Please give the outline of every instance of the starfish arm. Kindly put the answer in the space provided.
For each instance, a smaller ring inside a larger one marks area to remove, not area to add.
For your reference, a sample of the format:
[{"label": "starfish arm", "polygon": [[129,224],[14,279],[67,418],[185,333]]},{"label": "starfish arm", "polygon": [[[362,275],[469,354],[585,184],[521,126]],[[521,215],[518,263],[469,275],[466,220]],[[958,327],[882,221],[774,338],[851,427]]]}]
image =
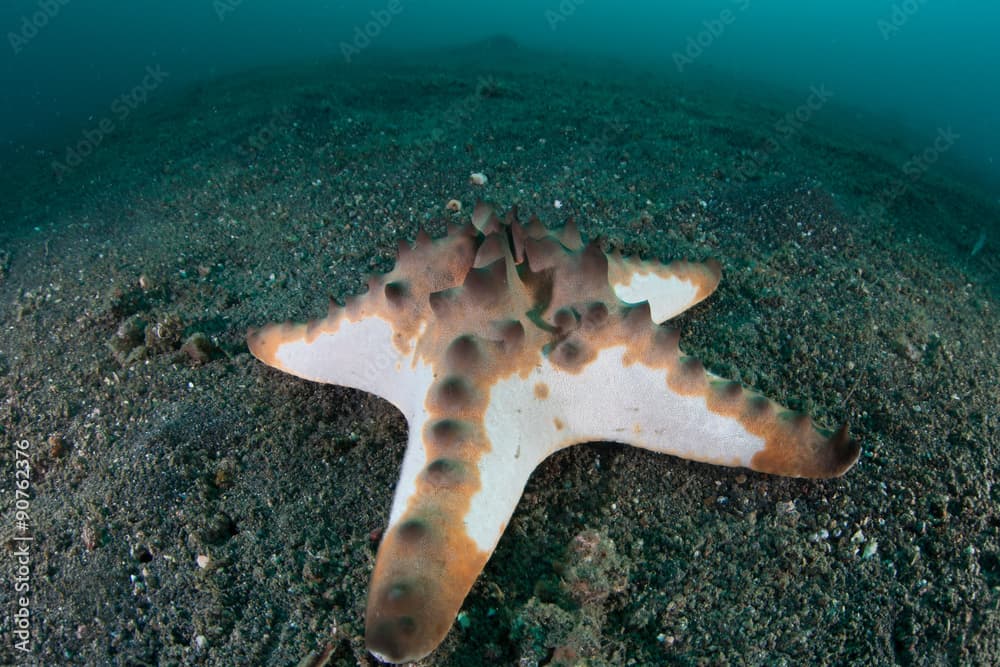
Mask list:
[{"label": "starfish arm", "polygon": [[388,528],[380,545],[370,586],[366,618],[366,638],[368,650],[381,660],[397,663],[420,659],[436,648],[447,634],[465,598],[492,553],[513,512],[534,466],[528,456],[520,457],[512,443],[492,439],[481,419],[429,418],[411,424],[410,439],[396,491]]},{"label": "starfish arm", "polygon": [[278,323],[248,332],[247,341],[252,354],[267,365],[305,379],[356,388],[381,396],[395,405],[409,418],[415,408],[422,393],[413,389],[422,382],[427,370],[411,363],[412,355],[399,349],[394,340],[394,329],[388,321],[376,316],[352,318],[342,309],[334,306],[327,317],[304,324]]},{"label": "starfish arm", "polygon": [[537,436],[546,454],[576,443],[595,441],[614,441],[698,461],[790,476],[818,478],[840,476],[854,464],[860,451],[857,442],[850,439],[845,426],[834,434],[818,429],[808,416],[795,413],[760,395],[704,371],[699,361],[681,356],[676,349],[676,337],[667,335],[659,346],[671,348],[666,354],[615,346],[602,349],[579,373],[567,374],[553,353],[525,379],[514,378],[492,389],[495,396],[531,392],[531,385],[545,387],[545,398],[524,404],[518,414],[519,427]]},{"label": "starfish arm", "polygon": [[608,278],[616,297],[627,304],[649,303],[652,320],[658,324],[672,318],[708,297],[714,292],[721,278],[721,267],[715,259],[709,259],[704,264],[678,260],[666,265],[654,260],[641,260],[636,257],[623,258],[619,252],[608,257]]}]

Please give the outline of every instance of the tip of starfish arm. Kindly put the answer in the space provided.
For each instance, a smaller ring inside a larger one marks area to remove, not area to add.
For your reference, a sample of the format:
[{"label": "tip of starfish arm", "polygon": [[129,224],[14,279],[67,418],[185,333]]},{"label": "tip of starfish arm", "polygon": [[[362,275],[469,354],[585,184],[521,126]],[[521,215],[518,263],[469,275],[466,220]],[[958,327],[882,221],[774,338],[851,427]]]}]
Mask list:
[{"label": "tip of starfish arm", "polygon": [[833,433],[819,429],[807,415],[799,415],[789,420],[779,415],[771,421],[765,436],[765,446],[753,457],[750,467],[758,471],[788,476],[814,478],[830,478],[842,476],[854,465],[860,454],[860,443],[851,437],[846,423]]},{"label": "tip of starfish arm", "polygon": [[855,464],[859,457],[861,449],[859,441],[849,434],[849,425],[845,422],[830,438],[827,442],[827,448],[830,476],[835,477],[843,475]]},{"label": "tip of starfish arm", "polygon": [[258,328],[254,327],[249,329],[246,336],[246,342],[252,355],[269,366],[276,366],[276,354],[277,348],[289,335],[294,326],[289,323],[277,323]]}]

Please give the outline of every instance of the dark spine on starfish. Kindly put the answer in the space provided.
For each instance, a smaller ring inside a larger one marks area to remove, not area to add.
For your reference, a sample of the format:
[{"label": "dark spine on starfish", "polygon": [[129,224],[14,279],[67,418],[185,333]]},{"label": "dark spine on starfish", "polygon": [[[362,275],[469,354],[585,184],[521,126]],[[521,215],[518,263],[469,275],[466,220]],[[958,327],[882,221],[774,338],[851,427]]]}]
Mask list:
[{"label": "dark spine on starfish", "polygon": [[432,312],[437,319],[446,319],[452,316],[457,302],[458,289],[453,288],[443,290],[435,292],[428,295],[428,302]]},{"label": "dark spine on starfish", "polygon": [[710,390],[707,400],[708,408],[714,412],[730,416],[739,414],[744,398],[744,391],[739,382],[719,379],[708,382]]},{"label": "dark spine on starfish", "polygon": [[548,237],[536,238],[529,236],[525,241],[525,254],[529,268],[533,272],[537,273],[556,266],[564,254],[564,250],[558,242]]},{"label": "dark spine on starfish", "polygon": [[579,274],[582,278],[581,289],[588,293],[597,292],[608,285],[608,262],[607,258],[596,241],[591,241],[580,251],[579,262]]},{"label": "dark spine on starfish", "polygon": [[474,268],[482,268],[504,257],[504,241],[500,233],[495,233],[484,238],[478,248],[473,265]]},{"label": "dark spine on starfish", "polygon": [[485,235],[490,234],[499,230],[501,225],[501,221],[497,216],[492,205],[481,201],[476,204],[470,221],[475,228]]},{"label": "dark spine on starfish", "polygon": [[776,415],[775,404],[764,396],[755,393],[747,400],[744,419],[750,420],[769,421],[774,419]]},{"label": "dark spine on starfish", "polygon": [[447,347],[445,353],[445,361],[450,371],[468,375],[475,371],[483,358],[482,346],[475,336],[467,334],[455,338]]},{"label": "dark spine on starfish", "polygon": [[484,309],[490,309],[506,296],[508,291],[506,264],[504,259],[498,259],[488,266],[478,269],[474,268],[470,270],[466,276],[463,287],[470,300],[469,306]]},{"label": "dark spine on starfish", "polygon": [[462,375],[447,375],[432,386],[427,397],[427,406],[431,413],[444,413],[463,416],[473,413],[481,412],[485,407],[484,398],[468,378]]},{"label": "dark spine on starfish", "polygon": [[525,253],[524,246],[527,236],[524,227],[516,218],[510,225],[510,236],[512,253],[516,263],[521,264],[525,259]]},{"label": "dark spine on starfish", "polygon": [[396,260],[397,267],[408,258],[412,253],[412,249],[409,243],[404,239],[400,239],[397,241]]},{"label": "dark spine on starfish", "polygon": [[670,365],[680,354],[679,345],[680,331],[674,328],[657,326],[652,334],[651,343],[646,351],[645,363],[652,367],[660,368]]},{"label": "dark spine on starfish", "polygon": [[652,327],[649,303],[645,301],[633,306],[627,306],[623,308],[623,322],[630,339],[641,339],[649,335]]},{"label": "dark spine on starfish", "polygon": [[499,336],[499,341],[504,352],[508,353],[512,353],[520,349],[524,342],[526,334],[523,323],[519,320],[505,320],[494,324],[494,328]]},{"label": "dark spine on starfish", "polygon": [[428,448],[429,458],[442,457],[450,459],[467,461],[476,459],[484,453],[486,444],[475,424],[469,421],[450,417],[446,417],[433,420],[425,427],[424,440]]},{"label": "dark spine on starfish", "polygon": [[594,302],[587,305],[584,310],[581,320],[581,324],[584,330],[591,331],[595,331],[601,328],[607,323],[609,315],[608,307],[602,302]]},{"label": "dark spine on starfish", "polygon": [[410,293],[407,283],[401,280],[390,282],[384,286],[384,294],[387,301],[391,306],[397,309],[401,309],[405,306]]},{"label": "dark spine on starfish", "polygon": [[516,204],[511,206],[504,216],[504,224],[507,228],[518,221],[518,207]]},{"label": "dark spine on starfish", "polygon": [[559,236],[560,243],[569,250],[579,250],[583,245],[582,237],[575,222],[574,218],[570,217],[561,230]]},{"label": "dark spine on starfish", "polygon": [[678,368],[679,373],[669,378],[671,389],[682,395],[704,395],[707,388],[707,378],[704,366],[701,361],[694,357],[682,356]]},{"label": "dark spine on starfish", "polygon": [[575,374],[583,371],[586,367],[597,355],[596,351],[579,336],[573,335],[556,344],[549,353],[550,361],[557,367],[566,372]]},{"label": "dark spine on starfish", "polygon": [[579,324],[579,314],[571,307],[567,306],[559,309],[553,314],[553,324],[556,335],[566,335],[578,328]]},{"label": "dark spine on starfish", "polygon": [[537,240],[549,236],[549,233],[545,226],[537,216],[536,214],[532,214],[525,231],[528,238]]}]

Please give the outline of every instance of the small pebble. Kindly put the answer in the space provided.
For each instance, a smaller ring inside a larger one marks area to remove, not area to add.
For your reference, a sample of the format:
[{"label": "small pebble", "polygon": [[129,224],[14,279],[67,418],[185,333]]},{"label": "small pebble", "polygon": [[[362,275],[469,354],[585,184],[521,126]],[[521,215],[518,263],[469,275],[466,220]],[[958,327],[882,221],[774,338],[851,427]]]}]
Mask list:
[{"label": "small pebble", "polygon": [[49,435],[48,441],[49,447],[49,454],[51,458],[60,458],[65,452],[64,442],[62,436],[58,434]]},{"label": "small pebble", "polygon": [[862,559],[867,560],[871,558],[876,554],[878,547],[878,540],[872,539],[867,543],[862,552]]}]

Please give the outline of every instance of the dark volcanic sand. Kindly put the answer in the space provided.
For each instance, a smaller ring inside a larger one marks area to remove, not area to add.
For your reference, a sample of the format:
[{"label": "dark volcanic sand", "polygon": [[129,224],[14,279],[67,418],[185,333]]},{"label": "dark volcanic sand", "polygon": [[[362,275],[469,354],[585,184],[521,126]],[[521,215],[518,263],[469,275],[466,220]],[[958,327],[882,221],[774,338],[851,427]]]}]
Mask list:
[{"label": "dark volcanic sand", "polygon": [[[332,643],[331,665],[370,664],[362,639],[366,588],[403,452],[407,426],[390,405],[364,393],[301,381],[264,367],[248,354],[243,335],[252,324],[323,316],[328,301],[363,290],[366,272],[390,269],[397,241],[465,218],[478,197],[538,214],[551,225],[575,214],[584,233],[614,247],[662,259],[718,257],[725,275],[717,294],[679,319],[683,347],[713,369],[831,425],[847,419],[864,446],[860,463],[841,480],[794,480],[699,464],[617,445],[593,444],[565,450],[538,468],[492,560],[467,599],[458,623],[425,665],[533,664],[996,664],[1000,659],[1000,432],[997,201],[951,175],[946,156],[895,195],[886,195],[908,159],[934,140],[909,138],[829,101],[787,132],[784,117],[809,101],[809,91],[751,94],[728,81],[694,88],[655,73],[552,59],[524,52],[497,53],[476,67],[458,50],[420,64],[380,62],[266,71],[204,84],[174,98],[154,98],[58,183],[47,170],[52,154],[6,167],[0,209],[0,365],[5,566],[14,569],[14,442],[30,443],[31,655],[12,649],[13,583],[5,572],[2,663],[290,665]],[[207,336],[200,365],[180,346],[196,331]],[[477,170],[490,177],[484,188],[467,183]],[[444,208],[451,197],[466,207],[458,217]]]}]

